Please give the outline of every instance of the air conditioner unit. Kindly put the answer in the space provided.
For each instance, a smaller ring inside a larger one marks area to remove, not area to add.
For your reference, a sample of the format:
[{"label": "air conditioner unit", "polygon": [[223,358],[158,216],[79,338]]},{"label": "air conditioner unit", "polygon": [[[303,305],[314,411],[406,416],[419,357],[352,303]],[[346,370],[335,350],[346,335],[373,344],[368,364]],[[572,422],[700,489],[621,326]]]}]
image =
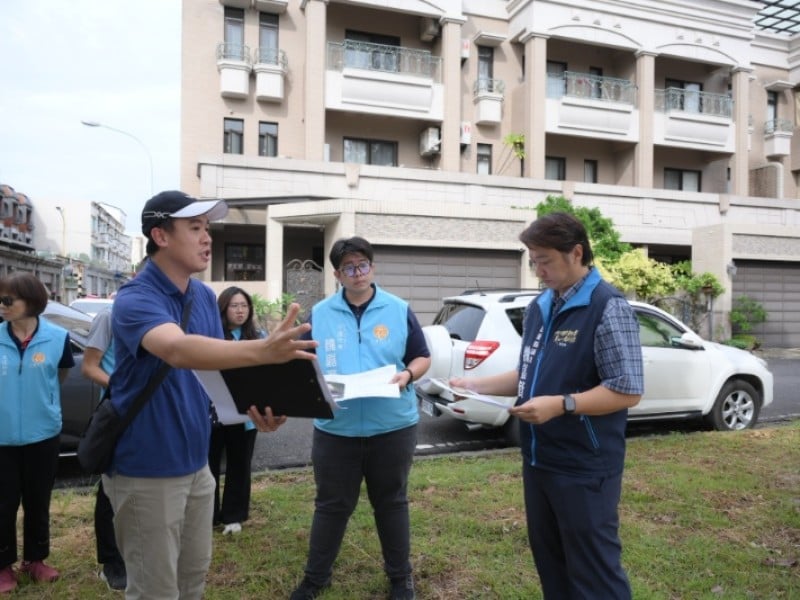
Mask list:
[{"label": "air conditioner unit", "polygon": [[436,19],[425,17],[420,17],[420,40],[427,42],[431,42],[439,35],[440,29],[439,23]]},{"label": "air conditioner unit", "polygon": [[421,132],[420,137],[420,156],[429,156],[440,152],[440,129],[437,127],[428,127]]}]

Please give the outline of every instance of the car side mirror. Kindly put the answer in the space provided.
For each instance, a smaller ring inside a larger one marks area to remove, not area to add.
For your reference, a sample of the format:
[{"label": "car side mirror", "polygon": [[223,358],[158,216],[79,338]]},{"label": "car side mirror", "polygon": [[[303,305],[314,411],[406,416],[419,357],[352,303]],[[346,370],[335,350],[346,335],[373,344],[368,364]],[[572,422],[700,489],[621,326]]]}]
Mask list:
[{"label": "car side mirror", "polygon": [[682,348],[690,350],[704,350],[703,340],[695,334],[690,332],[686,332],[679,337],[671,337],[671,343],[673,347]]}]

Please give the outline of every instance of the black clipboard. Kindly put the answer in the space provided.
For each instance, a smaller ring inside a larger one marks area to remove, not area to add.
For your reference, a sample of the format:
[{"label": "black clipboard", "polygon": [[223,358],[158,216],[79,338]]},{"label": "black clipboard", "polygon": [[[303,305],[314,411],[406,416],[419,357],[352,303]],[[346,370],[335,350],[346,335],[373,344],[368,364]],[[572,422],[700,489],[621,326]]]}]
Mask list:
[{"label": "black clipboard", "polygon": [[282,416],[333,419],[334,415],[332,410],[333,402],[330,391],[316,360],[297,359],[281,364],[273,364],[222,370],[220,373],[233,399],[239,413],[245,414],[250,406],[255,405],[262,413],[266,405],[270,407],[274,416]]}]

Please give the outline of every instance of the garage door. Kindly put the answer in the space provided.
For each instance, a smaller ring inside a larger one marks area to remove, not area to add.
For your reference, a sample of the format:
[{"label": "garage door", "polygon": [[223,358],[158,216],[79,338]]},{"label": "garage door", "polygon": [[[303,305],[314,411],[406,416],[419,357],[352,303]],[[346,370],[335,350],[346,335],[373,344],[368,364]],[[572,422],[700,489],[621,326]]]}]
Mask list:
[{"label": "garage door", "polygon": [[512,251],[497,251],[475,250],[384,247],[377,246],[375,250],[376,282],[389,291],[408,301],[422,325],[429,325],[441,306],[443,297],[459,294],[466,289],[484,288],[518,288],[520,284],[520,253]]},{"label": "garage door", "polygon": [[759,302],[767,312],[767,321],[755,327],[752,332],[761,342],[764,347],[783,348],[800,347],[800,264],[775,262],[736,260],[737,272],[733,279],[733,299],[745,295]]}]

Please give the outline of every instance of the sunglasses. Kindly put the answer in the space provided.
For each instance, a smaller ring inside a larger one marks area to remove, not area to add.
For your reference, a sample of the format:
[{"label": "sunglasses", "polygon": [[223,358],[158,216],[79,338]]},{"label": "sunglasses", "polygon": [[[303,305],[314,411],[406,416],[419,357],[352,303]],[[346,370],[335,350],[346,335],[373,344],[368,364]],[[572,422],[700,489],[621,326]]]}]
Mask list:
[{"label": "sunglasses", "polygon": [[4,296],[0,297],[0,304],[5,305],[3,306],[9,307],[13,305],[13,303],[18,299],[11,296]]}]

